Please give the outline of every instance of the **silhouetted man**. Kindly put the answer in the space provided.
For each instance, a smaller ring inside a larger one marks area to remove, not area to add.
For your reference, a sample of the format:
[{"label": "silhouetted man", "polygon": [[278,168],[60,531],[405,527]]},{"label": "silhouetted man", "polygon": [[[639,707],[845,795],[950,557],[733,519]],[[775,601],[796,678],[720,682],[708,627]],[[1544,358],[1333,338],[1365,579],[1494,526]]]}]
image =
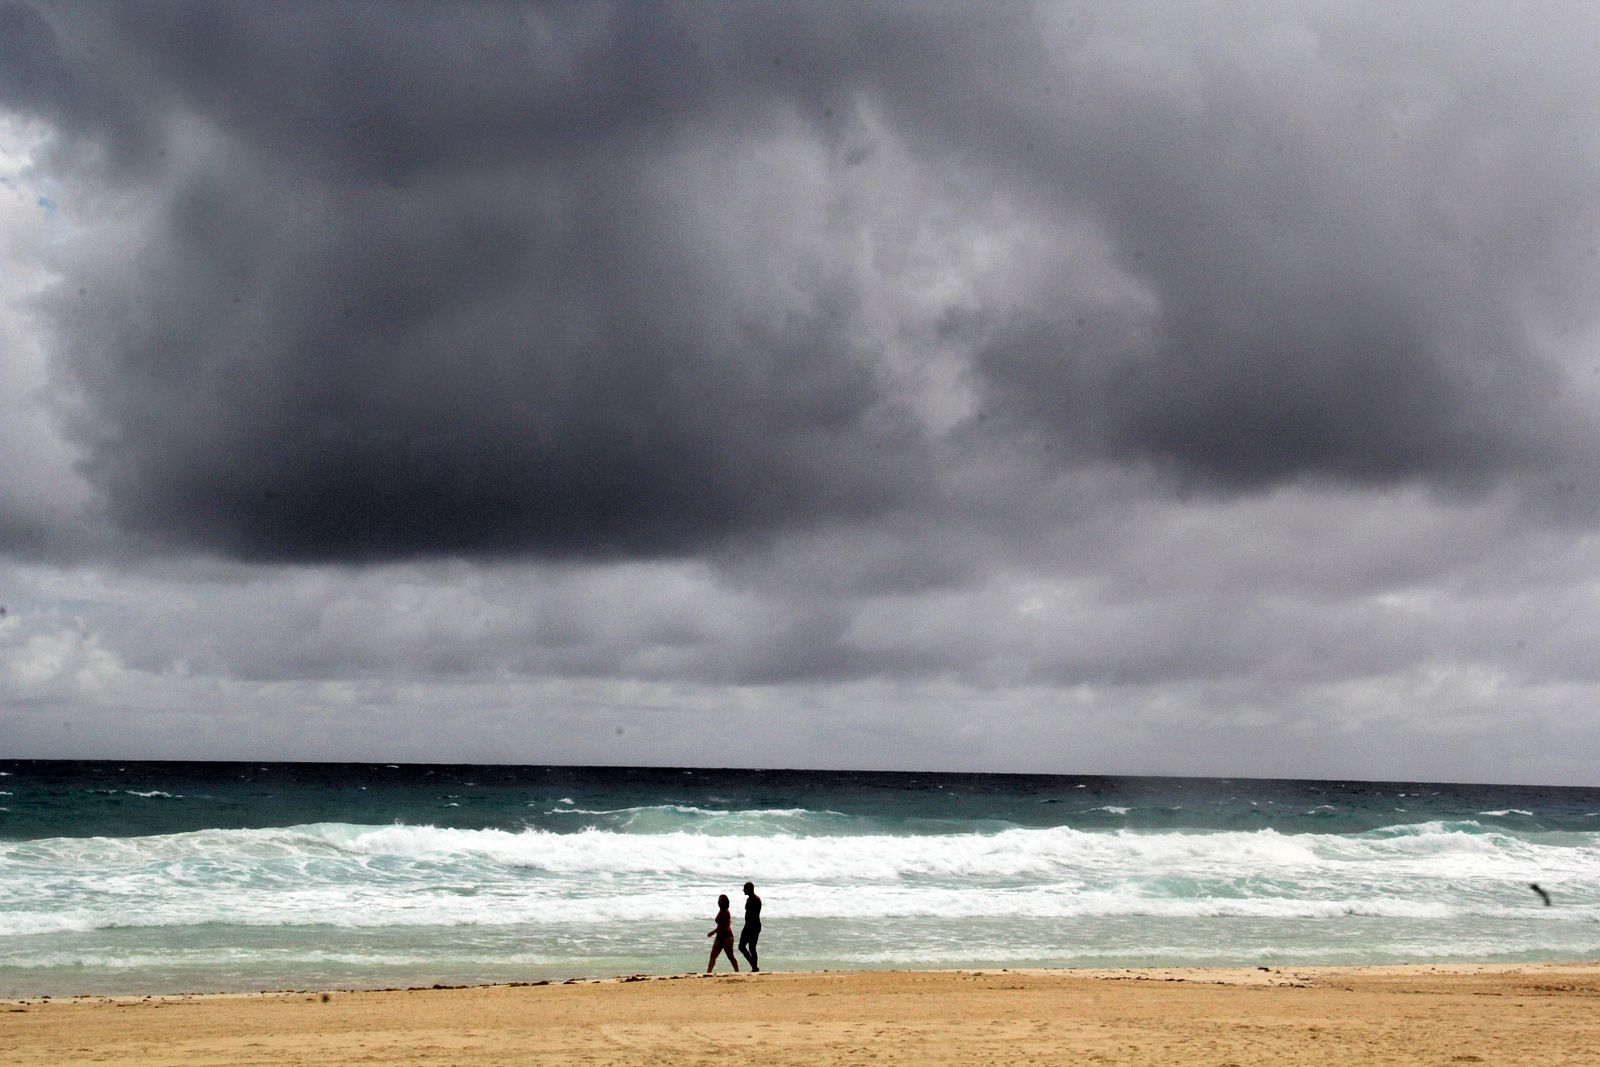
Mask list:
[{"label": "silhouetted man", "polygon": [[747,881],[742,888],[746,898],[744,922],[739,936],[738,949],[748,962],[752,972],[759,972],[757,944],[761,930],[761,898],[755,893],[753,883]]}]

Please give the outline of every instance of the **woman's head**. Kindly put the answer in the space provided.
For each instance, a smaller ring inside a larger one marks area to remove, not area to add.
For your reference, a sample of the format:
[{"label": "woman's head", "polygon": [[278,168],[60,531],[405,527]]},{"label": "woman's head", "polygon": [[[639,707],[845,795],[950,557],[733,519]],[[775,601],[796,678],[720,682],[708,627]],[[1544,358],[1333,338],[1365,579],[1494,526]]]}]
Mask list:
[{"label": "woman's head", "polygon": [[720,908],[725,909],[729,908],[729,898],[725,893],[718,896],[718,904]]}]

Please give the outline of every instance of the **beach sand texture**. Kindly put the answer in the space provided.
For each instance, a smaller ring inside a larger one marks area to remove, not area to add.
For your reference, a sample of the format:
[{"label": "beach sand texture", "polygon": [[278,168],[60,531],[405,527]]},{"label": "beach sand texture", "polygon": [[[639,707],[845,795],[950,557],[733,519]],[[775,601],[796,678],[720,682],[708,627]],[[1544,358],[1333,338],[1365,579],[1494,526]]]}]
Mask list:
[{"label": "beach sand texture", "polygon": [[0,1004],[0,1062],[17,1066],[85,1064],[466,1064],[688,1065],[693,1064],[1182,1064],[1186,1065],[1393,1064],[1600,1064],[1600,968],[1593,964],[1345,969],[785,973],[399,991],[14,1001]]}]

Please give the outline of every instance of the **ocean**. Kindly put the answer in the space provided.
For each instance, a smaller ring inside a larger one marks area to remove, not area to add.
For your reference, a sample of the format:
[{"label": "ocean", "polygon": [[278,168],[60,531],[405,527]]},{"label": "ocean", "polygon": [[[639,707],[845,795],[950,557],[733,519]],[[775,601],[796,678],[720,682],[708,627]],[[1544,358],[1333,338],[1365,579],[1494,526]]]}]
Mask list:
[{"label": "ocean", "polygon": [[1600,790],[1525,786],[1228,779],[572,767],[0,761],[0,996],[360,988],[514,981],[703,970],[717,893],[729,894],[738,926],[742,882],[753,879],[764,901],[763,969],[1345,964],[1600,959]]}]

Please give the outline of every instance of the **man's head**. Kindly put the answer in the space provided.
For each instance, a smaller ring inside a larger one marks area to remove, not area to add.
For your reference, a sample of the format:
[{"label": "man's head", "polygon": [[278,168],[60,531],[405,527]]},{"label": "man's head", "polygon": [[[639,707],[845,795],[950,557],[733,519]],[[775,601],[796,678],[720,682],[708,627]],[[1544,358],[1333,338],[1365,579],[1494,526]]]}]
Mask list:
[{"label": "man's head", "polygon": [[755,887],[752,882],[747,881],[742,888],[745,895],[753,895]]}]

